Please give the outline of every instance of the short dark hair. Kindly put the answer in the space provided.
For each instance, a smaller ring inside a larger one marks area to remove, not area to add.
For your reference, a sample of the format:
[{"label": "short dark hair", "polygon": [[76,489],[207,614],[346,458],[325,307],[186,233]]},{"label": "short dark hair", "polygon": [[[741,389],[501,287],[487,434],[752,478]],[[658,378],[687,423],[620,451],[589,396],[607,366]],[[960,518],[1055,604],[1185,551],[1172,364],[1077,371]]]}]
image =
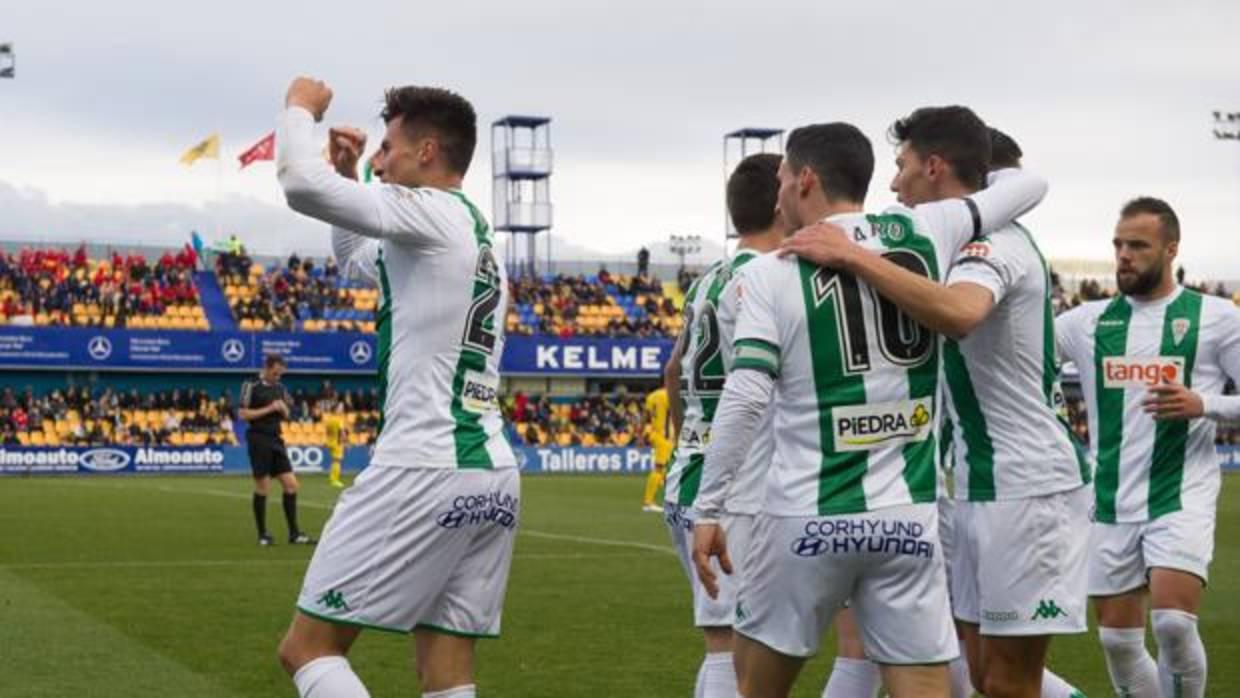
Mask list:
[{"label": "short dark hair", "polygon": [[808,167],[818,176],[822,190],[829,200],[843,199],[852,202],[860,203],[864,201],[874,169],[874,155],[870,140],[856,127],[843,121],[804,126],[796,129],[789,135],[786,147],[786,160],[795,171]]},{"label": "short dark hair", "polygon": [[386,124],[398,117],[404,117],[402,127],[410,137],[421,137],[426,129],[432,130],[447,164],[454,172],[464,175],[469,168],[476,144],[476,114],[468,100],[453,92],[442,88],[417,86],[406,86],[387,89],[385,95],[385,104],[381,116]]},{"label": "short dark hair", "polygon": [[908,116],[895,121],[889,129],[889,138],[896,144],[905,142],[924,159],[935,154],[950,164],[955,175],[963,185],[979,190],[984,187],[991,160],[991,136],[985,123],[969,108],[962,106],[921,107]]},{"label": "short dark hair", "polygon": [[991,170],[1020,167],[1023,151],[1015,140],[1007,134],[991,126],[990,130],[991,151]]},{"label": "short dark hair", "polygon": [[1166,242],[1178,242],[1180,238],[1180,226],[1177,215],[1169,204],[1165,201],[1154,197],[1142,196],[1133,199],[1126,203],[1121,210],[1121,219],[1125,219],[1142,214],[1150,214],[1158,217],[1163,238]]},{"label": "short dark hair", "polygon": [[287,366],[287,360],[282,354],[276,353],[267,353],[264,357],[264,366],[268,368],[275,365],[280,365]]},{"label": "short dark hair", "polygon": [[782,157],[771,153],[761,153],[748,156],[739,163],[727,182],[726,197],[729,214],[737,233],[743,235],[768,229],[774,223],[779,189],[778,170]]}]

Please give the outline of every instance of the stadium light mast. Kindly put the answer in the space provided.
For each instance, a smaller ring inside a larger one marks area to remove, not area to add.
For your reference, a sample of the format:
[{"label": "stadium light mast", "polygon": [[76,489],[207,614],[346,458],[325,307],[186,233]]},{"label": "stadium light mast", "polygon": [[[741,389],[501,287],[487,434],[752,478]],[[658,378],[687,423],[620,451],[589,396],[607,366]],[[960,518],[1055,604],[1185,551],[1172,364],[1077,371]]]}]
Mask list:
[{"label": "stadium light mast", "polygon": [[1213,128],[1213,134],[1216,140],[1223,141],[1240,141],[1240,112],[1231,112],[1220,110],[1213,110],[1214,123]]},{"label": "stadium light mast", "polygon": [[548,184],[552,173],[553,153],[550,142],[550,117],[510,115],[492,122],[492,171],[493,225],[495,230],[510,233],[506,262],[510,272],[519,273],[518,236],[524,234],[526,243],[525,260],[530,274],[536,273],[537,238],[540,233],[546,233],[546,264],[549,272],[551,264],[551,246],[552,208]]},{"label": "stadium light mast", "polygon": [[679,261],[678,271],[683,271],[685,268],[685,260],[687,255],[700,253],[702,249],[702,241],[700,235],[678,235],[674,234],[669,237],[669,250],[678,257]]},{"label": "stadium light mast", "polygon": [[15,55],[12,43],[0,43],[0,78],[15,78]]},{"label": "stadium light mast", "polygon": [[[783,129],[746,127],[725,134],[723,140],[723,174],[725,185],[735,166],[746,157],[752,154],[769,152],[782,155],[784,146]],[[732,224],[724,197],[724,242],[726,251],[728,242],[736,238],[737,234]]]}]

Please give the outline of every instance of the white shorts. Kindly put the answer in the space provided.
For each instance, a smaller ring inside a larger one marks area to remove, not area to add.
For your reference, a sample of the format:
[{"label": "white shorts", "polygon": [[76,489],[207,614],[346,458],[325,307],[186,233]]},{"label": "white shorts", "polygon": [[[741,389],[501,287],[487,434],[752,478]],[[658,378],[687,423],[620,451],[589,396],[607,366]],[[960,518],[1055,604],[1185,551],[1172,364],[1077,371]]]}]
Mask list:
[{"label": "white shorts", "polygon": [[733,564],[733,573],[729,575],[722,572],[716,560],[712,559],[711,564],[715,572],[719,590],[716,599],[711,599],[700,583],[692,557],[693,547],[693,525],[688,508],[666,501],[664,507],[665,518],[674,547],[691,587],[694,606],[694,623],[696,627],[731,627],[735,618],[736,594],[749,551],[753,519],[753,515],[735,514],[724,514],[719,521],[725,533],[729,556]]},{"label": "white shorts", "polygon": [[475,637],[498,637],[501,615],[518,522],[520,486],[516,467],[491,470],[415,469],[370,465],[341,495],[311,560],[297,604],[301,613],[327,621],[404,633],[422,628]]},{"label": "white shorts", "polygon": [[818,652],[821,636],[845,602],[854,610],[868,656],[878,663],[905,665],[943,663],[958,657],[958,647],[949,607],[944,567],[939,544],[936,505],[912,504],[858,514],[816,517],[781,517],[759,514],[754,523],[753,540],[738,596],[734,630],[787,656],[808,657]]},{"label": "white shorts", "polygon": [[1208,569],[1213,554],[1215,519],[1213,513],[1180,510],[1147,522],[1133,523],[1093,523],[1090,537],[1089,592],[1090,596],[1111,596],[1146,586],[1150,569],[1156,567],[1184,571],[1199,577],[1204,585],[1208,580]]},{"label": "white shorts", "polygon": [[957,501],[956,506],[954,557],[952,564],[952,599],[954,615],[958,620],[979,625],[982,636],[1033,636],[1082,633],[1086,631],[1087,530],[1093,490],[1086,485],[1073,490],[1039,497],[982,502]]},{"label": "white shorts", "polygon": [[957,508],[953,499],[947,496],[940,496],[937,500],[940,546],[943,561],[944,561],[948,584],[949,594],[952,587],[951,583],[956,524]]}]

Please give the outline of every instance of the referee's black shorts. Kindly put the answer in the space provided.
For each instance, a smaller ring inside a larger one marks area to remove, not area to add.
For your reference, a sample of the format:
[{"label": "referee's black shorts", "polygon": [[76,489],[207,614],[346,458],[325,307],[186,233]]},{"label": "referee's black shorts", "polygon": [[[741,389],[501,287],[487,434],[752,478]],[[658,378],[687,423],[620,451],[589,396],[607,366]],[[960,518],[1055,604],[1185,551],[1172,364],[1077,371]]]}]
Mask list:
[{"label": "referee's black shorts", "polygon": [[285,473],[292,472],[292,467],[282,438],[248,432],[246,436],[248,453],[253,477],[275,477]]}]

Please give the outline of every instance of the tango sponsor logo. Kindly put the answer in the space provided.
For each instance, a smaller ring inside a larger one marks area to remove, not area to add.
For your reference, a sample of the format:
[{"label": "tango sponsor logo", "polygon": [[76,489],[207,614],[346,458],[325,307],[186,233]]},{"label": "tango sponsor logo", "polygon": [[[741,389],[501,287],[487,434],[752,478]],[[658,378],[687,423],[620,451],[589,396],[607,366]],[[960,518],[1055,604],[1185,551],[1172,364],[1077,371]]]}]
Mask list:
[{"label": "tango sponsor logo", "polygon": [[441,528],[454,529],[482,525],[490,523],[509,529],[514,528],[517,522],[519,499],[511,495],[499,492],[458,496],[453,500],[451,509],[436,516],[436,522]]},{"label": "tango sponsor logo", "polygon": [[1103,358],[1102,364],[1104,387],[1110,389],[1133,388],[1144,388],[1161,384],[1184,384],[1184,359],[1180,357],[1148,357],[1112,356]]},{"label": "tango sponsor logo", "polygon": [[871,450],[913,442],[925,441],[930,435],[932,427],[932,403],[930,397],[917,400],[835,407],[831,410],[834,435],[834,450],[838,452]]},{"label": "tango sponsor logo", "polygon": [[815,557],[829,553],[833,555],[861,554],[903,555],[933,559],[935,543],[924,539],[926,532],[925,526],[921,522],[862,518],[843,519],[819,519],[807,521],[803,531],[804,535],[793,540],[791,544],[791,552],[800,557]]}]

